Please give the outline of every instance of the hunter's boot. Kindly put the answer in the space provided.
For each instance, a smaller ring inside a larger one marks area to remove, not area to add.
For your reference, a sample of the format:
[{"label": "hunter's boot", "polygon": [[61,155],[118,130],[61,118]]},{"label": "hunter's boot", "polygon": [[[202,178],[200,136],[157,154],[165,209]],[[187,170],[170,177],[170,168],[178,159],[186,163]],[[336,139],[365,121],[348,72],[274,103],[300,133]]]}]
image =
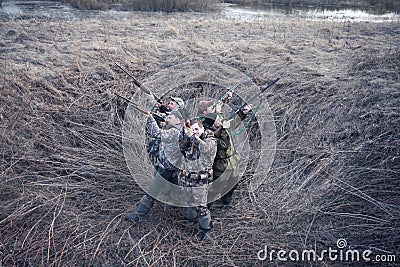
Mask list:
[{"label": "hunter's boot", "polygon": [[154,198],[146,194],[141,199],[137,207],[137,211],[130,213],[125,216],[125,219],[131,221],[138,221],[144,217],[148,214],[151,208],[154,204]]},{"label": "hunter's boot", "polygon": [[206,216],[203,216],[199,217],[199,222],[202,233],[201,241],[209,241],[212,239],[211,236],[211,230],[213,226],[212,224],[210,212],[208,211]]},{"label": "hunter's boot", "polygon": [[232,200],[233,198],[233,194],[237,186],[236,186],[233,188],[226,194],[221,198],[222,203],[228,208],[233,208]]},{"label": "hunter's boot", "polygon": [[188,226],[193,226],[196,222],[197,216],[197,212],[195,207],[186,207],[185,210],[185,217],[186,221],[185,225]]}]

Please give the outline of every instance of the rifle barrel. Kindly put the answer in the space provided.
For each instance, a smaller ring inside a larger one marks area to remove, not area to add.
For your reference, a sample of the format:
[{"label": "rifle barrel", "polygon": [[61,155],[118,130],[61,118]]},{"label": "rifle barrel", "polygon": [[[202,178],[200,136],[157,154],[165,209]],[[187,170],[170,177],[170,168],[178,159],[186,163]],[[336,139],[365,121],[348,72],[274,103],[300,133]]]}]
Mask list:
[{"label": "rifle barrel", "polygon": [[148,89],[140,82],[126,69],[122,66],[116,62],[114,62],[116,66],[117,66],[122,70],[131,78],[132,78],[134,84],[138,87],[144,92],[147,94],[152,95],[153,95],[157,102],[161,103],[161,99],[158,97]]},{"label": "rifle barrel", "polygon": [[230,89],[221,97],[221,101],[224,102],[228,96],[228,95],[231,91],[233,93],[249,76],[251,76],[251,73],[250,72],[248,73],[239,81]]},{"label": "rifle barrel", "polygon": [[154,119],[158,121],[165,122],[165,119],[161,116],[157,114],[153,113],[152,113],[148,111],[144,108],[135,103],[129,99],[123,96],[116,92],[115,93],[116,95],[121,98],[125,100],[131,104],[135,108],[139,111],[147,115],[150,114],[154,117]]},{"label": "rifle barrel", "polygon": [[262,94],[269,88],[275,84],[280,78],[276,78],[275,80],[270,83],[259,92],[253,96],[249,99],[243,104],[230,116],[229,115],[229,119],[232,119],[235,115],[236,114],[241,110],[247,105],[251,103],[251,102]]},{"label": "rifle barrel", "polygon": [[254,99],[262,94],[269,88],[275,84],[280,78],[277,78],[265,87],[258,93],[252,97],[247,101],[247,103],[245,103],[243,107],[248,103],[249,103],[253,101]]},{"label": "rifle barrel", "polygon": [[121,95],[116,92],[115,91],[115,95],[116,95],[121,98],[125,100],[131,104],[132,104],[134,108],[135,108],[139,111],[145,114],[149,114],[150,112],[145,109],[132,101],[129,99]]}]

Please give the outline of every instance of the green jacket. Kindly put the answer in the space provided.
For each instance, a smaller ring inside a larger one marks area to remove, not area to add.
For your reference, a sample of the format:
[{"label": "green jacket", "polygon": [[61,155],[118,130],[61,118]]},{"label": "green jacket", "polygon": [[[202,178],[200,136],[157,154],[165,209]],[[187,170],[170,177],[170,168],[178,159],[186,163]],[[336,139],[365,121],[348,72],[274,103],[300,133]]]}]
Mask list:
[{"label": "green jacket", "polygon": [[[232,176],[238,176],[239,174],[238,165],[241,157],[239,153],[236,149],[232,138],[227,129],[223,129],[219,137],[217,137],[217,153],[213,165],[213,180],[215,180],[221,176],[226,170],[232,174],[226,176],[226,180],[227,179]],[[238,115],[232,120],[230,129],[235,129],[239,126],[241,122],[246,116],[240,111]]]},{"label": "green jacket", "polygon": [[217,138],[217,151],[216,156],[214,160],[213,166],[214,180],[221,176],[224,171],[229,170],[233,172],[233,175],[238,175],[238,165],[240,158],[240,154],[236,150],[234,146],[233,141],[227,130],[223,129],[219,138]]}]

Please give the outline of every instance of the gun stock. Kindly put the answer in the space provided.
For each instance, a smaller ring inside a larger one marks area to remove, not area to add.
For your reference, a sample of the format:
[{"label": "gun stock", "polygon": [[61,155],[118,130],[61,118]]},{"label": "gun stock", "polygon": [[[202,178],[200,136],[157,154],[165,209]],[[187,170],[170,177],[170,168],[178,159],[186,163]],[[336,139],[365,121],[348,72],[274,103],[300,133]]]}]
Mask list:
[{"label": "gun stock", "polygon": [[149,112],[149,111],[135,103],[129,99],[123,96],[117,92],[115,92],[115,96],[116,95],[121,98],[130,103],[134,108],[143,113],[147,115],[151,114],[154,118],[155,119],[158,121],[164,122],[166,120],[163,117],[157,114]]}]

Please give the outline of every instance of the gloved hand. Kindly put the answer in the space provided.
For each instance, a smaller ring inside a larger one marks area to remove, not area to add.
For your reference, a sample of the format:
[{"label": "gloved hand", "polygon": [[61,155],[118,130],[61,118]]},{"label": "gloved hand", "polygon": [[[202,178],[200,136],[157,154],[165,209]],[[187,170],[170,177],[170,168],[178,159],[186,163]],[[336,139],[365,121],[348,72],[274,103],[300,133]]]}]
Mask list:
[{"label": "gloved hand", "polygon": [[158,110],[162,113],[165,113],[169,111],[168,107],[163,104],[161,104],[158,106]]},{"label": "gloved hand", "polygon": [[223,125],[221,121],[222,120],[217,119],[217,121],[216,119],[213,125],[216,129],[217,128],[221,126],[222,125]]}]

